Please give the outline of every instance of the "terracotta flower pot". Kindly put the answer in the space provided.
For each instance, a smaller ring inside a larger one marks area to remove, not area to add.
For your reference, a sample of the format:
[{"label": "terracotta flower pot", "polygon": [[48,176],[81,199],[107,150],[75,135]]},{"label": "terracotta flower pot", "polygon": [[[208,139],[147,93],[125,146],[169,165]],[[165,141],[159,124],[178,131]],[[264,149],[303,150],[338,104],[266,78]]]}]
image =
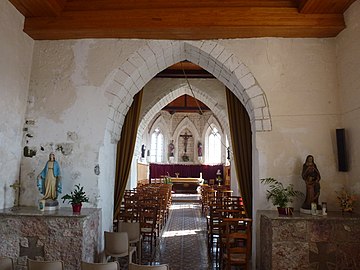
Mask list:
[{"label": "terracotta flower pot", "polygon": [[80,203],[78,204],[72,204],[73,212],[76,213],[80,213],[81,211],[82,204]]}]

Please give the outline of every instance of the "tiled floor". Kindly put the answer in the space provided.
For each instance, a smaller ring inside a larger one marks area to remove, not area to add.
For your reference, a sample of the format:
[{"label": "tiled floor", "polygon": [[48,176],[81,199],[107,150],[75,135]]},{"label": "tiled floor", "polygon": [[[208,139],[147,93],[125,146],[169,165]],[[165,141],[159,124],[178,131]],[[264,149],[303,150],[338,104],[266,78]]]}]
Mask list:
[{"label": "tiled floor", "polygon": [[186,270],[190,269],[203,270],[207,270],[212,269],[208,258],[206,242],[206,220],[201,213],[201,206],[198,199],[198,196],[193,194],[189,195],[176,195],[173,198],[173,203],[170,212],[170,216],[159,240],[159,244],[155,256],[155,264],[169,264],[171,270]]},{"label": "tiled floor", "polygon": [[[158,240],[156,249],[150,255],[149,246],[144,242],[142,254],[142,264],[147,265],[169,264],[171,270],[221,270],[215,259],[215,255],[208,257],[207,240],[206,218],[201,212],[201,206],[199,196],[194,194],[174,194],[169,217],[166,225],[163,229],[161,235]],[[127,263],[122,262],[123,269],[127,269]]]}]

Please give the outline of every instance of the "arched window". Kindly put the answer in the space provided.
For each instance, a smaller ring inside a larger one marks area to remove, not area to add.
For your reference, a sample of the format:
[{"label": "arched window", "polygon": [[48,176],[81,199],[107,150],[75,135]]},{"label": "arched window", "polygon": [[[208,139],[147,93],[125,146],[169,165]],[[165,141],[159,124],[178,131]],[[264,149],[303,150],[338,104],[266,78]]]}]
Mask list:
[{"label": "arched window", "polygon": [[217,164],[221,163],[221,136],[217,128],[213,125],[210,126],[206,136],[207,144],[207,150],[208,148],[206,162],[208,164]]},{"label": "arched window", "polygon": [[151,138],[151,142],[150,161],[153,162],[159,162],[157,163],[163,162],[164,150],[164,136],[161,132],[159,128],[156,128],[152,134]]}]

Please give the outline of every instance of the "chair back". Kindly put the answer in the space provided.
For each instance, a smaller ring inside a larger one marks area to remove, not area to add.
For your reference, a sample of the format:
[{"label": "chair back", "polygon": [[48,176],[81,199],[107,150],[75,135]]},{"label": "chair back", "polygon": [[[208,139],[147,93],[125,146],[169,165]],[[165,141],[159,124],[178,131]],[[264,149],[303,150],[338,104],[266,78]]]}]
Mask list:
[{"label": "chair back", "polygon": [[138,222],[131,222],[133,223],[125,222],[119,222],[118,227],[118,232],[127,232],[128,234],[129,241],[130,243],[139,241],[140,239],[140,223]]},{"label": "chair back", "polygon": [[105,237],[105,255],[117,255],[119,254],[128,253],[129,247],[129,241],[127,232],[109,232],[105,231],[104,233]]},{"label": "chair back", "polygon": [[81,270],[120,270],[120,266],[118,261],[111,262],[105,263],[91,263],[82,261],[81,264]]},{"label": "chair back", "polygon": [[168,270],[170,269],[168,265],[167,264],[157,265],[141,265],[130,263],[129,266],[129,270]]},{"label": "chair back", "polygon": [[224,219],[223,221],[226,227],[224,235],[226,243],[225,253],[225,257],[226,269],[231,269],[231,265],[244,265],[246,270],[247,269],[251,254],[251,237],[252,219],[248,218],[233,218],[229,219]]},{"label": "chair back", "polygon": [[58,260],[56,261],[37,261],[29,259],[28,260],[28,270],[64,270],[64,266],[63,261]]},{"label": "chair back", "polygon": [[13,261],[11,257],[0,257],[0,269],[3,270],[12,270],[14,269],[13,265]]}]

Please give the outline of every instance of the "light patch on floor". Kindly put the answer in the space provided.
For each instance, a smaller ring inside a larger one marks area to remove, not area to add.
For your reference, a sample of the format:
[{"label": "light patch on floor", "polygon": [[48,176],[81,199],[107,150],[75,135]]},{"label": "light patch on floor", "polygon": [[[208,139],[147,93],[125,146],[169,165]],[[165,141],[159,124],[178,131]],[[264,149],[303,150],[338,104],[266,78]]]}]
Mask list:
[{"label": "light patch on floor", "polygon": [[200,232],[200,230],[180,230],[176,231],[170,231],[164,232],[162,236],[163,238],[170,237],[181,236],[192,235],[196,235],[196,232]]}]

